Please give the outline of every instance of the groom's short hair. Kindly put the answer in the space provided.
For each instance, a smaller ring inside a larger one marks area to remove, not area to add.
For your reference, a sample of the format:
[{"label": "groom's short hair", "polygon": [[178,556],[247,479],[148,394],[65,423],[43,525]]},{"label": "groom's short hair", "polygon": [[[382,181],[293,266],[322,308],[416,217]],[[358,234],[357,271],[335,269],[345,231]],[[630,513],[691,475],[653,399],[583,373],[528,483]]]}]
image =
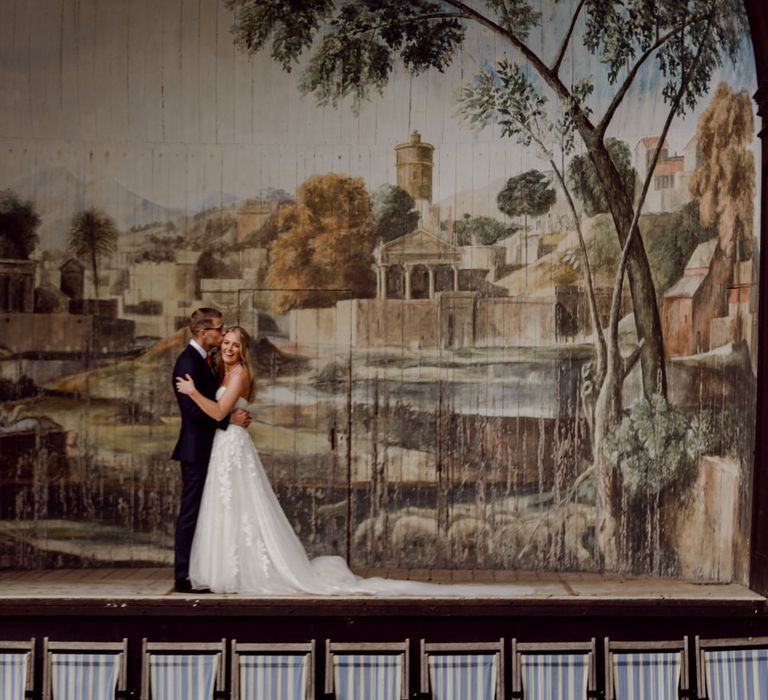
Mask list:
[{"label": "groom's short hair", "polygon": [[195,310],[190,317],[190,329],[193,335],[196,335],[202,331],[210,328],[213,321],[222,319],[222,314],[218,309],[205,307]]}]

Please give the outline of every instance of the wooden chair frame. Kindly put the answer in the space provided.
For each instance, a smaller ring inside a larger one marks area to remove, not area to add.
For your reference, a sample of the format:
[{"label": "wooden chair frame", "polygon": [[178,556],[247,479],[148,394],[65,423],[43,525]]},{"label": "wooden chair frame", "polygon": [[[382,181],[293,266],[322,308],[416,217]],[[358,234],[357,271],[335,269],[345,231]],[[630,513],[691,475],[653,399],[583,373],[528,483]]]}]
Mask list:
[{"label": "wooden chair frame", "polygon": [[187,654],[220,654],[220,659],[214,683],[214,698],[226,698],[225,680],[226,676],[226,652],[227,648],[226,639],[222,638],[220,642],[204,643],[181,643],[149,642],[147,638],[143,638],[141,656],[141,700],[151,700],[150,679],[150,658],[153,653],[182,655]]},{"label": "wooden chair frame", "polygon": [[122,697],[127,695],[127,672],[128,650],[128,638],[123,638],[121,642],[87,642],[51,641],[46,636],[43,641],[43,679],[42,700],[52,700],[52,687],[51,654],[58,652],[93,653],[99,654],[104,653],[113,653],[122,657],[118,675],[115,697]]},{"label": "wooden chair frame", "polygon": [[521,656],[527,653],[540,653],[565,654],[577,652],[586,652],[589,658],[588,673],[587,696],[591,698],[598,697],[596,677],[596,638],[592,638],[590,642],[558,642],[536,643],[521,643],[512,638],[511,648],[512,660],[512,698],[523,698]]},{"label": "wooden chair frame", "polygon": [[35,650],[36,640],[33,636],[30,640],[18,641],[0,641],[0,653],[8,652],[19,653],[28,653],[26,669],[25,697],[34,697],[34,691],[35,687],[34,683],[35,655]]},{"label": "wooden chair frame", "polygon": [[420,645],[420,692],[423,697],[431,697],[431,693],[428,663],[428,657],[430,653],[463,654],[481,653],[486,654],[490,652],[498,655],[496,694],[496,700],[505,700],[505,666],[504,641],[502,637],[496,642],[438,643],[430,643],[421,638]]},{"label": "wooden chair frame", "polygon": [[708,700],[708,690],[706,682],[705,651],[718,650],[761,648],[768,648],[768,637],[737,638],[725,639],[702,639],[697,635],[695,638],[695,655],[697,686],[697,697],[701,700]]},{"label": "wooden chair frame", "polygon": [[616,700],[615,695],[614,678],[611,660],[613,652],[664,652],[677,651],[681,652],[681,666],[680,685],[678,693],[678,698],[684,698],[692,696],[692,691],[690,683],[689,666],[688,637],[684,636],[681,640],[665,641],[615,641],[606,637],[604,641],[605,681],[605,700]]},{"label": "wooden chair frame", "polygon": [[235,638],[231,642],[230,664],[231,668],[231,700],[240,700],[240,686],[239,661],[241,655],[260,654],[288,654],[309,657],[308,688],[307,696],[308,700],[314,700],[315,696],[316,670],[316,644],[315,639],[305,643],[238,643]]},{"label": "wooden chair frame", "polygon": [[400,696],[402,700],[409,700],[409,650],[410,640],[406,639],[401,642],[386,643],[370,642],[360,642],[356,643],[336,642],[326,639],[325,680],[325,694],[333,696],[335,692],[334,683],[333,654],[374,654],[383,652],[394,655],[403,654],[403,670]]}]

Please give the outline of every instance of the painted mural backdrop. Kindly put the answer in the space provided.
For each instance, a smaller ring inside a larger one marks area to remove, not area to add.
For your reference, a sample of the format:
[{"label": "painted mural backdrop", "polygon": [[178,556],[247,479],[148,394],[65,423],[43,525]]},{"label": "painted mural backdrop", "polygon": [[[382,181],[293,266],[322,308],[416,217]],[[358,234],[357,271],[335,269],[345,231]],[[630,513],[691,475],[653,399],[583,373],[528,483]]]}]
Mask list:
[{"label": "painted mural backdrop", "polygon": [[7,567],[168,563],[179,487],[178,465],[168,460],[180,425],[169,377],[174,358],[188,340],[184,321],[197,306],[213,305],[254,332],[258,381],[250,430],[285,510],[310,553],[340,553],[359,567],[603,570],[718,580],[746,580],[755,393],[757,221],[752,53],[741,6],[735,1],[641,2],[391,2],[150,0],[2,0],[0,83],[0,565]]}]

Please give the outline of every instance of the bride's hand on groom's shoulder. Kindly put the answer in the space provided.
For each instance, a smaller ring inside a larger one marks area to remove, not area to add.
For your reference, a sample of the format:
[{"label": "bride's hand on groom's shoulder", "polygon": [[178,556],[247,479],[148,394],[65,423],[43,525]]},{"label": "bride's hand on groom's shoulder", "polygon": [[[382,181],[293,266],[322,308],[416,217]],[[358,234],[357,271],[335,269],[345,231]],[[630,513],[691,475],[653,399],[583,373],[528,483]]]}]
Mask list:
[{"label": "bride's hand on groom's shoulder", "polygon": [[189,374],[187,374],[183,377],[176,377],[176,388],[179,393],[186,395],[191,395],[195,390],[195,386],[194,382]]},{"label": "bride's hand on groom's shoulder", "polygon": [[232,411],[230,422],[235,425],[245,428],[247,428],[252,420],[251,413],[243,409],[239,408]]}]

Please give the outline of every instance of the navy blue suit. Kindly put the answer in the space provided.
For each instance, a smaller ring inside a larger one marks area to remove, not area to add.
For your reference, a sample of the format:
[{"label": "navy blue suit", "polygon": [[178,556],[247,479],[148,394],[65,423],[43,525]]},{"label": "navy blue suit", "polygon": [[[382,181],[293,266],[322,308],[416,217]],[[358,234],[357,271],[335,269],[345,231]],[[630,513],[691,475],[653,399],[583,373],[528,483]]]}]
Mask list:
[{"label": "navy blue suit", "polygon": [[219,383],[217,377],[206,361],[191,344],[178,357],[171,378],[181,414],[181,428],[179,438],[171,458],[181,462],[182,474],[182,493],[175,533],[175,580],[184,580],[188,579],[190,554],[214,437],[217,428],[226,429],[229,422],[229,416],[218,422],[204,413],[190,397],[176,391],[175,379],[190,374],[198,391],[207,398],[214,400]]}]

